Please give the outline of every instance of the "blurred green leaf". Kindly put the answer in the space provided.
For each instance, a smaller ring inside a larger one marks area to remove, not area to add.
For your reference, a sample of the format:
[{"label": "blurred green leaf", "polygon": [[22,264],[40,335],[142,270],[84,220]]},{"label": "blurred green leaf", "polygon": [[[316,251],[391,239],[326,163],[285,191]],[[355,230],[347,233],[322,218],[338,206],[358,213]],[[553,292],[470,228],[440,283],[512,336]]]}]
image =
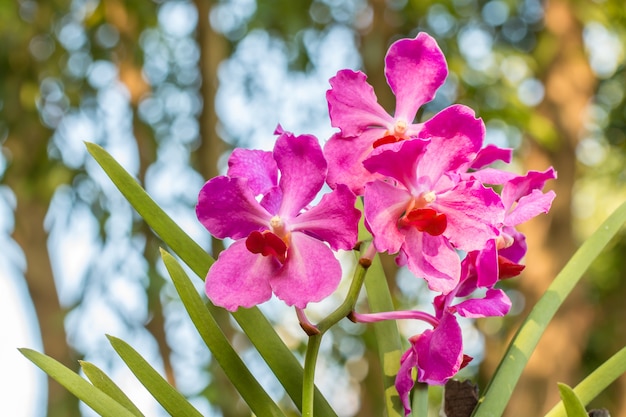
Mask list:
[{"label": "blurred green leaf", "polygon": [[202,417],[202,415],[189,403],[186,398],[173,387],[137,352],[132,347],[122,340],[112,336],[106,335],[113,347],[122,359],[137,378],[170,415],[177,417],[177,416],[194,417],[192,416]]},{"label": "blurred green leaf", "polygon": [[568,417],[588,417],[587,413],[584,406],[571,387],[563,383],[558,383],[559,390],[561,399],[565,407],[566,412]]},{"label": "blurred green leaf", "polygon": [[[574,392],[583,404],[587,404],[591,401],[601,392],[626,372],[626,347],[624,347],[590,374],[573,389]],[[563,402],[558,402],[546,415],[546,417],[566,417],[565,408]]]},{"label": "blurred green leaf", "polygon": [[626,203],[623,203],[583,244],[557,276],[545,293],[534,307],[514,337],[472,416],[479,417],[498,416],[502,414],[520,376],[522,371],[535,348],[541,336],[557,310],[587,269],[610,240],[620,229],[626,220]]},{"label": "blurred green leaf", "polygon": [[209,349],[228,377],[254,413],[259,416],[285,416],[282,412],[261,386],[234,350],[210,313],[190,280],[178,262],[167,251],[161,250],[161,255],[183,304],[200,335]]},{"label": "blurred green leaf", "polygon": [[[140,215],[156,233],[200,278],[204,279],[209,268],[215,260],[194,241],[156,204],[131,175],[127,173],[119,163],[101,147],[91,143],[86,143],[88,150],[113,182]],[[247,336],[271,369],[296,405],[300,410],[302,405],[302,392],[303,370],[298,360],[282,341],[269,322],[255,306],[249,309],[240,309],[232,314]],[[316,388],[315,408],[326,416],[337,416]],[[217,307],[210,303],[207,306],[212,315]]]},{"label": "blurred green leaf", "polygon": [[69,391],[103,417],[136,417],[136,415],[127,409],[108,395],[54,359],[33,350],[22,347],[19,351],[47,374],[62,385]]},{"label": "blurred green leaf", "polygon": [[136,416],[143,417],[143,414],[118,386],[101,370],[95,365],[89,362],[83,361],[79,361],[82,369],[85,374],[94,386],[115,400]]}]

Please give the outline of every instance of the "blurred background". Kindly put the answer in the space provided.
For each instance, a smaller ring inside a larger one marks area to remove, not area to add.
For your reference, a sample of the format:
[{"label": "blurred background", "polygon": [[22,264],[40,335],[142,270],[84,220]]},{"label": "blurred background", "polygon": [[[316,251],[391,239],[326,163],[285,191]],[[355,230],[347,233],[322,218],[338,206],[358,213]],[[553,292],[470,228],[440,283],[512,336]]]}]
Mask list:
[{"label": "blurred background", "polygon": [[[625,69],[626,11],[622,0],[414,0],[211,0],[179,1],[16,0],[0,2],[0,312],[0,415],[25,417],[94,415],[15,350],[22,346],[39,349],[77,371],[79,358],[96,363],[117,381],[148,416],[165,415],[119,360],[104,337],[105,332],[125,339],[154,364],[205,416],[250,416],[194,331],[159,260],[159,242],[86,153],[83,141],[95,142],[110,151],[180,225],[215,256],[221,248],[195,220],[194,208],[198,190],[207,179],[223,171],[228,152],[235,146],[271,149],[276,124],[296,133],[314,133],[322,143],[332,134],[325,98],[329,78],[342,68],[364,69],[382,104],[393,112],[394,100],[383,76],[383,56],[392,41],[426,31],[437,39],[447,58],[451,75],[418,117],[422,120],[454,102],[470,105],[487,124],[487,142],[516,149],[513,171],[555,169],[559,178],[548,185],[558,193],[551,212],[523,226],[530,246],[523,275],[504,284],[514,304],[510,317],[463,323],[468,353],[476,358],[463,374],[484,388],[516,327],[581,242],[626,198],[626,73]],[[550,325],[516,389],[506,416],[540,416],[558,400],[557,381],[573,385],[626,344],[626,236],[622,232],[599,258]],[[317,381],[341,416],[381,416],[383,407],[371,330],[344,322],[324,339]],[[226,316],[219,319],[235,346],[272,395],[287,409],[294,409],[241,332]],[[302,355],[305,340],[292,311],[270,301],[262,307],[290,347]],[[418,281],[404,270],[387,270],[398,277],[392,288],[398,308],[426,307],[431,300]],[[610,409],[613,416],[626,417],[626,378],[622,377],[591,404]],[[407,337],[417,331],[411,323],[399,323]]]}]

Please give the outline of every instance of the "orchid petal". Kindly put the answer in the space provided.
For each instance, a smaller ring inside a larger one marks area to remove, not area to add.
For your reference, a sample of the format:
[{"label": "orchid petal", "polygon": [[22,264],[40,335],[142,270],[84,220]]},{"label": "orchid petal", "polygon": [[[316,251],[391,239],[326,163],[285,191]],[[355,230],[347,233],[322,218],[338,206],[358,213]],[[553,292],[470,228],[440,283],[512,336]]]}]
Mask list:
[{"label": "orchid petal", "polygon": [[410,193],[406,190],[391,185],[382,181],[374,181],[366,185],[364,202],[365,200],[364,212],[367,223],[374,237],[374,243],[378,251],[382,252],[386,251],[391,254],[396,253],[399,251],[404,241],[404,234],[398,228],[397,222],[405,211],[407,206],[411,199]]},{"label": "orchid petal", "polygon": [[427,282],[430,289],[436,292],[440,292],[446,294],[454,289],[458,284],[460,277],[460,258],[444,236],[432,236],[426,233],[419,232],[415,229],[408,229],[402,249],[407,256],[407,263],[409,270],[419,277],[423,277]]},{"label": "orchid petal", "polygon": [[196,213],[199,220],[211,234],[220,239],[228,237],[235,239],[246,237],[252,230],[261,230],[267,227],[269,221],[272,216],[256,201],[253,193],[248,186],[248,180],[241,178],[230,178],[223,175],[212,179],[205,184],[200,191],[196,208]]},{"label": "orchid petal", "polygon": [[411,189],[415,187],[417,166],[421,163],[421,159],[427,150],[428,141],[415,139],[413,140],[407,140],[379,147],[372,152],[372,155],[363,162],[364,167],[370,171],[396,179],[407,188]]},{"label": "orchid petal", "polygon": [[385,59],[385,73],[388,83],[396,97],[396,105],[395,118],[411,123],[420,107],[434,98],[436,91],[444,82],[448,72],[444,56],[434,39],[423,31],[414,39],[402,39],[395,42],[390,47]]},{"label": "orchid petal", "polygon": [[340,133],[333,135],[326,143],[324,147],[324,153],[328,162],[328,167],[327,182],[331,188],[335,188],[337,184],[344,183],[357,195],[363,195],[364,189],[364,185],[368,182],[380,177],[380,175],[371,173],[363,166],[363,161],[369,156],[373,149],[371,144],[377,139],[383,136],[383,132],[379,129],[371,129],[366,131],[361,135],[357,137],[348,139],[343,138]]},{"label": "orchid petal", "polygon": [[331,89],[327,91],[326,97],[328,102],[331,125],[340,129],[342,136],[347,137],[356,136],[373,126],[381,127],[387,129],[394,124],[394,120],[378,103],[377,98],[372,87],[366,81],[366,75],[359,71],[342,70],[330,79]]},{"label": "orchid petal", "polygon": [[504,226],[502,230],[502,235],[507,235],[513,238],[513,244],[505,248],[498,250],[498,254],[515,263],[519,263],[525,255],[527,251],[527,247],[526,240],[525,236],[520,232],[510,226]]},{"label": "orchid petal", "polygon": [[485,168],[474,172],[466,173],[461,176],[463,180],[469,181],[476,180],[484,184],[500,185],[505,183],[519,176],[514,173],[492,168]]},{"label": "orchid petal", "polygon": [[433,385],[441,385],[445,384],[447,380],[454,376],[459,370],[463,360],[463,350],[461,329],[454,315],[446,311],[441,319],[437,327],[433,330],[427,330],[415,341],[415,348],[417,353],[418,367],[423,370],[423,374],[417,378],[419,381]]},{"label": "orchid petal", "polygon": [[315,137],[311,135],[294,136],[293,134],[285,132],[278,137],[274,149],[274,157],[281,174],[279,184],[283,194],[282,204],[279,212],[281,216],[294,217],[308,204],[313,200],[324,184],[326,175],[327,165],[319,143]]},{"label": "orchid petal", "polygon": [[275,295],[289,305],[293,305],[299,308],[305,308],[308,303],[320,301],[332,293],[337,287],[341,279],[342,273],[341,267],[330,248],[320,241],[301,232],[293,232],[285,264],[269,281]]},{"label": "orchid petal", "polygon": [[249,187],[252,191],[254,195],[265,194],[268,190],[277,185],[278,172],[276,163],[271,152],[238,148],[236,148],[229,157],[228,164],[229,168],[227,174],[231,178],[236,177],[247,178]]},{"label": "orchid petal", "polygon": [[356,243],[358,232],[358,222],[362,213],[355,207],[356,197],[345,185],[339,184],[335,190],[324,195],[318,205],[301,214],[291,222],[291,230],[304,232],[320,240],[328,242],[332,250],[351,250]]},{"label": "orchid petal", "polygon": [[502,201],[507,209],[511,208],[514,203],[524,196],[529,194],[534,190],[542,190],[546,182],[551,179],[556,179],[556,173],[552,167],[543,172],[533,171],[529,171],[526,175],[515,178],[504,184],[502,191]]},{"label": "orchid petal", "polygon": [[538,189],[534,189],[527,195],[521,197],[518,201],[513,210],[506,215],[505,220],[505,224],[509,226],[515,226],[533,218],[542,213],[547,213],[551,206],[552,202],[556,195],[553,190],[544,193]]},{"label": "orchid petal", "polygon": [[509,148],[500,148],[493,144],[488,144],[483,148],[479,151],[476,157],[472,162],[471,167],[473,169],[479,169],[484,167],[499,160],[507,163],[511,163],[513,149]]},{"label": "orchid petal", "polygon": [[431,207],[446,215],[448,220],[447,228],[444,234],[456,248],[468,251],[482,249],[488,239],[495,238],[498,234],[497,227],[504,219],[504,209],[499,197],[492,189],[488,188],[477,182],[461,182],[456,187],[442,194],[438,194],[435,201],[430,204]]},{"label": "orchid petal", "polygon": [[413,368],[417,366],[417,357],[412,345],[402,356],[400,362],[400,367],[395,380],[395,386],[404,407],[405,416],[409,416],[411,412],[411,408],[410,393],[415,383],[412,374]]},{"label": "orchid petal", "polygon": [[425,123],[419,137],[423,139],[431,139],[431,144],[426,151],[426,155],[422,159],[419,164],[418,176],[428,176],[435,183],[444,173],[455,172],[466,172],[482,145],[485,133],[485,127],[482,119],[476,118],[473,110],[466,106],[460,105],[453,105],[442,110]]},{"label": "orchid petal", "polygon": [[511,301],[504,291],[497,289],[489,289],[484,297],[479,299],[475,298],[466,300],[454,306],[459,315],[468,318],[476,318],[498,316],[503,316],[507,314],[511,307]]},{"label": "orchid petal", "polygon": [[205,288],[208,298],[215,304],[234,312],[239,307],[251,307],[269,300],[272,293],[269,281],[272,276],[276,274],[281,264],[273,257],[251,253],[246,247],[245,240],[239,240],[220,253],[219,257],[209,270],[206,279]]}]

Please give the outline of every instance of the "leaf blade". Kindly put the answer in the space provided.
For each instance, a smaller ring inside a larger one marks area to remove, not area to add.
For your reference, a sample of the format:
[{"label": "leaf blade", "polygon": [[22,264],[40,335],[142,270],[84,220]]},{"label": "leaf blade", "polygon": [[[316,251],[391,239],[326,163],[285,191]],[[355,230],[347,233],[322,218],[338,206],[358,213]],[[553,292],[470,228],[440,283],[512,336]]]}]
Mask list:
[{"label": "leaf blade", "polygon": [[56,360],[48,356],[33,350],[25,348],[20,348],[19,350],[23,355],[69,391],[103,417],[134,417],[136,416],[108,395]]},{"label": "leaf blade", "polygon": [[173,256],[161,249],[162,258],[183,304],[202,339],[235,387],[256,415],[265,416],[286,416],[275,403],[257,381],[232,347],[205,305],[189,278]]},{"label": "leaf blade", "polygon": [[564,405],[566,411],[567,417],[589,417],[582,403],[571,387],[566,384],[562,383],[557,383],[560,394],[561,399]]},{"label": "leaf blade", "polygon": [[82,370],[94,386],[115,400],[136,416],[139,417],[145,417],[142,413],[123,391],[118,387],[110,377],[94,364],[84,361],[79,361]]},{"label": "leaf blade", "polygon": [[184,396],[173,387],[136,351],[124,341],[110,335],[106,335],[110,343],[118,354],[141,383],[163,407],[171,416],[202,417],[201,413],[186,400]]}]

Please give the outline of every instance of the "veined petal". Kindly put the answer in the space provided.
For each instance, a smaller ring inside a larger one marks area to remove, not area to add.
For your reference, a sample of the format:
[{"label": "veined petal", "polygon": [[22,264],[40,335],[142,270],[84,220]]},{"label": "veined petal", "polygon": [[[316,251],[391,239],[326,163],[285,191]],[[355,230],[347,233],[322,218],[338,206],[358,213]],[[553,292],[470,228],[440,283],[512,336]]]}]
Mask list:
[{"label": "veined petal", "polygon": [[444,234],[456,248],[469,251],[482,249],[488,240],[494,238],[498,235],[497,227],[504,221],[504,208],[498,195],[493,190],[475,182],[461,182],[449,191],[437,195],[436,200],[429,205],[441,213],[446,214],[448,222],[446,230]]},{"label": "veined petal", "polygon": [[328,167],[327,182],[331,188],[335,188],[340,183],[346,184],[356,195],[363,195],[364,189],[364,185],[368,182],[380,177],[380,175],[370,173],[363,165],[363,161],[369,156],[373,149],[372,146],[373,142],[384,135],[383,129],[375,129],[373,128],[366,131],[361,135],[353,138],[346,139],[339,133],[332,136],[326,143],[324,147],[324,153],[328,162]]},{"label": "veined petal", "polygon": [[455,306],[454,307],[460,316],[470,318],[474,318],[498,316],[504,316],[509,312],[511,305],[511,301],[504,291],[497,289],[488,289],[485,296],[482,298],[474,298],[463,301]]},{"label": "veined petal", "polygon": [[355,207],[356,197],[345,185],[339,184],[335,190],[324,195],[318,205],[301,214],[291,222],[291,230],[304,232],[328,243],[333,250],[351,250],[356,243],[358,235],[358,222],[362,213]]},{"label": "veined petal", "polygon": [[396,97],[396,105],[395,118],[404,120],[408,123],[412,122],[419,108],[434,98],[436,91],[444,82],[448,72],[444,56],[434,39],[422,31],[415,39],[402,39],[395,42],[390,47],[385,59],[385,73],[388,83]]},{"label": "veined petal", "polygon": [[545,193],[538,189],[534,189],[527,195],[521,197],[511,212],[507,213],[505,217],[505,224],[509,226],[515,226],[533,218],[540,214],[549,212],[552,202],[556,195],[554,191],[551,190]]},{"label": "veined petal", "polygon": [[427,149],[428,141],[417,139],[412,139],[390,144],[374,149],[370,157],[363,162],[364,167],[371,172],[380,174],[395,179],[408,189],[413,190],[416,184],[416,175],[417,167],[420,163]]},{"label": "veined petal", "polygon": [[331,250],[322,242],[301,232],[292,232],[291,240],[287,255],[287,259],[282,268],[271,278],[270,283],[275,295],[289,305],[293,305],[299,308],[305,308],[308,303],[320,301],[332,293],[337,287],[341,279],[342,273],[341,266]]},{"label": "veined petal", "polygon": [[529,194],[534,190],[542,190],[546,182],[551,179],[556,179],[556,173],[552,167],[543,172],[529,171],[526,175],[517,177],[504,184],[502,191],[502,200],[507,210],[512,207],[512,205],[522,197]]},{"label": "veined petal", "polygon": [[500,148],[492,144],[488,144],[483,148],[479,151],[476,157],[472,163],[470,168],[475,169],[479,169],[484,167],[494,162],[499,160],[507,163],[511,163],[513,149],[509,148]]},{"label": "veined petal", "polygon": [[408,229],[405,238],[405,242],[402,247],[407,257],[407,263],[409,270],[419,277],[423,277],[427,282],[430,289],[436,292],[447,294],[455,288],[460,280],[461,264],[460,258],[445,237],[441,236],[432,236],[426,233],[420,232],[415,229]]},{"label": "veined petal", "polygon": [[266,151],[237,148],[235,148],[229,158],[228,163],[229,168],[227,174],[230,177],[239,177],[248,179],[248,185],[254,195],[264,194],[270,189],[277,185],[278,171],[275,161],[271,152]]},{"label": "veined petal", "polygon": [[485,168],[474,172],[466,173],[461,175],[461,178],[466,181],[476,180],[484,184],[498,185],[503,184],[517,177],[518,175],[514,173],[492,168]]},{"label": "veined petal", "polygon": [[442,110],[425,123],[419,135],[423,139],[430,139],[431,143],[418,166],[418,176],[428,176],[435,183],[444,173],[457,172],[465,172],[475,158],[483,143],[485,132],[485,127],[482,119],[476,118],[473,110],[466,106],[460,105],[453,105]]},{"label": "veined petal", "polygon": [[244,239],[232,243],[230,247],[221,252],[217,260],[210,268],[205,281],[205,290],[209,299],[215,304],[234,312],[239,306],[248,308],[264,302],[271,298],[272,292],[269,282],[272,276],[276,274],[280,267],[280,263],[273,257],[251,253],[246,247]]},{"label": "veined petal", "polygon": [[519,263],[525,255],[527,251],[526,239],[524,235],[518,231],[513,227],[505,225],[502,230],[502,233],[508,235],[513,238],[513,243],[511,246],[498,250],[499,255],[504,257],[509,260],[515,263]]},{"label": "veined petal", "polygon": [[340,71],[330,79],[331,89],[327,91],[326,96],[328,103],[331,125],[340,129],[343,137],[355,137],[370,127],[380,127],[387,129],[394,124],[394,120],[378,103],[377,98],[372,87],[366,81],[366,75],[359,71],[346,70]]},{"label": "veined petal", "polygon": [[400,218],[406,209],[411,199],[411,194],[406,190],[382,181],[378,180],[365,185],[364,210],[365,218],[374,238],[374,243],[378,251],[382,252],[386,251],[391,254],[397,253],[404,242],[404,233],[399,230],[397,223]]},{"label": "veined petal", "polygon": [[413,368],[417,366],[417,357],[413,345],[402,355],[400,362],[400,367],[395,380],[395,386],[404,407],[405,416],[409,416],[411,412],[411,408],[410,393],[415,383],[412,374]]},{"label": "veined petal", "polygon": [[283,194],[282,204],[279,212],[280,216],[294,217],[308,204],[313,200],[325,182],[327,168],[327,164],[318,141],[314,136],[310,135],[295,136],[290,133],[285,132],[278,137],[274,149],[274,157],[281,174],[279,184]]},{"label": "veined petal", "polygon": [[418,361],[418,367],[424,372],[418,379],[419,381],[433,385],[443,385],[460,370],[463,359],[463,354],[462,333],[455,316],[449,312],[445,312],[438,325],[434,330],[427,330],[416,340],[415,345]]},{"label": "veined petal", "polygon": [[231,178],[224,176],[219,176],[208,181],[200,191],[196,208],[196,213],[199,220],[208,230],[211,234],[220,239],[228,237],[235,239],[246,237],[252,230],[261,230],[267,227],[269,221],[272,216],[256,201],[252,191],[248,186],[248,180],[243,178]]},{"label": "veined petal", "polygon": [[498,254],[496,246],[496,239],[489,239],[485,244],[484,248],[479,252],[476,258],[476,265],[475,265],[477,276],[477,281],[476,285],[479,287],[492,287],[497,281],[499,277],[498,262]]}]

